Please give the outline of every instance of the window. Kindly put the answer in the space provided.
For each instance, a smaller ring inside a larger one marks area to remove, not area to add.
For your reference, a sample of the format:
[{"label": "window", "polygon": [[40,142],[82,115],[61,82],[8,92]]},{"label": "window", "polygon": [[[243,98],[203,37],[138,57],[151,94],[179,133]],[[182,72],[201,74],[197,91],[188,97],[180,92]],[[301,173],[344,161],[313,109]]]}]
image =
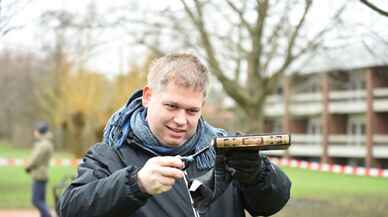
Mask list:
[{"label": "window", "polygon": [[320,135],[321,131],[321,122],[320,118],[313,118],[308,120],[307,133],[310,135],[318,135],[316,134]]},{"label": "window", "polygon": [[282,127],[282,120],[280,119],[276,119],[273,121],[272,132],[277,133],[278,133],[282,132],[283,128]]},{"label": "window", "polygon": [[365,132],[366,134],[365,118],[362,116],[352,116],[354,117],[349,117],[349,119],[347,127],[347,134],[348,132],[347,139],[348,137],[347,141],[348,145],[364,145],[365,143]]},{"label": "window", "polygon": [[363,77],[361,73],[356,72],[352,71],[350,75],[349,89],[352,90],[364,90],[366,86],[366,82],[364,77]]},{"label": "window", "polygon": [[308,120],[307,127],[307,134],[309,135],[311,139],[311,143],[316,145],[321,143],[321,119],[320,117],[316,117]]}]

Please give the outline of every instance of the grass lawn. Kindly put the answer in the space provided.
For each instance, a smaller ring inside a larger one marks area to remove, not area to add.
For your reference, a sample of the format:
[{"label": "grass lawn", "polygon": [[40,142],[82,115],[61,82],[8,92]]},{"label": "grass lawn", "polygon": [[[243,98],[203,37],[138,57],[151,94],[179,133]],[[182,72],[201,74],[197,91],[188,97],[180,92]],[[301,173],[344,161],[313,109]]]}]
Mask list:
[{"label": "grass lawn", "polygon": [[[11,158],[26,159],[31,154],[32,150],[32,148],[18,148],[12,147],[9,145],[5,143],[0,142],[0,158]],[[72,158],[73,156],[72,154],[61,151],[55,151],[54,154],[54,158]]]},{"label": "grass lawn", "polygon": [[369,196],[378,197],[384,197],[388,200],[388,178],[374,177],[366,177],[345,175],[314,171],[292,168],[284,168],[284,170],[290,177],[293,183],[292,190],[292,197],[297,198],[311,198],[329,199],[336,195],[341,196],[350,196],[355,197],[360,196],[365,197]]},{"label": "grass lawn", "polygon": [[[19,167],[0,167],[0,209],[32,208],[31,199],[31,188],[32,182],[31,177],[27,175],[22,167],[18,166]],[[47,193],[47,200],[50,206],[53,207],[54,201],[52,191],[52,187],[60,181],[60,179],[66,175],[73,175],[77,172],[75,167],[60,167],[54,166],[50,168],[50,179],[48,184]]]},{"label": "grass lawn", "polygon": [[[318,216],[327,217],[331,216],[350,217],[386,217],[386,207],[388,207],[388,178],[379,178],[352,176],[306,170],[294,168],[283,168],[292,181],[292,186],[291,199],[285,208],[275,215],[275,217],[303,217]],[[14,167],[0,167],[0,209],[32,208],[31,201],[31,180],[20,166]],[[53,195],[51,191],[53,185],[57,184],[61,178],[67,175],[74,175],[76,171],[76,167],[58,167],[50,168],[50,178],[48,192],[48,202],[51,208],[54,203]],[[27,149],[13,149],[4,145],[0,145],[0,158],[5,157],[26,158],[31,151]],[[71,158],[71,155],[64,153],[57,153],[55,158]]]},{"label": "grass lawn", "polygon": [[322,217],[329,217],[333,216],[344,217],[386,217],[388,204],[388,178],[379,178],[352,176],[321,172],[292,168],[283,168],[292,180],[292,198],[285,208],[275,215],[275,217]]},{"label": "grass lawn", "polygon": [[[0,167],[0,209],[30,208],[32,208],[31,201],[31,191],[32,179],[25,172],[22,166],[12,166],[14,167],[6,166]],[[67,175],[73,175],[77,172],[75,167],[68,167],[54,166],[50,168],[50,178],[47,190],[47,199],[50,206],[53,207],[54,201],[52,191],[52,187],[59,182],[61,178]],[[32,150],[28,148],[14,148],[4,143],[0,143],[0,158],[10,158],[27,159],[31,153]],[[72,155],[69,153],[55,151],[54,156],[55,159],[65,159],[63,158],[71,159]]]},{"label": "grass lawn", "polygon": [[[384,178],[376,178],[352,176],[333,174],[321,172],[310,171],[292,168],[283,168],[291,179],[293,184],[292,189],[292,198],[297,200],[330,201],[347,204],[353,201],[363,201],[374,200],[383,202],[388,201],[388,179]],[[30,192],[31,179],[24,171],[22,167],[0,167],[0,192],[2,196],[0,198],[0,208],[27,208],[31,207],[30,202],[31,193]],[[50,172],[50,177],[48,197],[49,204],[53,205],[53,199],[51,191],[51,187],[60,180],[63,176],[75,174],[77,168],[71,167],[61,167],[51,167]]]}]

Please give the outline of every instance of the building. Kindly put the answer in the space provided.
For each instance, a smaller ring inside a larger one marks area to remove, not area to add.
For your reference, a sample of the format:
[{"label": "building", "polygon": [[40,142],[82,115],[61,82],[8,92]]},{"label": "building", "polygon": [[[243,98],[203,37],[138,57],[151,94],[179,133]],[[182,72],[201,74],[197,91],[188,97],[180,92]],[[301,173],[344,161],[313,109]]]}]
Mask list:
[{"label": "building", "polygon": [[266,122],[266,131],[283,131],[292,133],[292,145],[287,152],[271,152],[275,155],[284,155],[305,160],[320,161],[324,163],[348,164],[369,167],[388,168],[388,49],[383,46],[366,49],[360,46],[353,46],[347,48],[333,50],[326,54],[313,57],[299,70],[297,75],[285,77],[283,82],[279,87],[277,93],[268,97],[265,108]]}]

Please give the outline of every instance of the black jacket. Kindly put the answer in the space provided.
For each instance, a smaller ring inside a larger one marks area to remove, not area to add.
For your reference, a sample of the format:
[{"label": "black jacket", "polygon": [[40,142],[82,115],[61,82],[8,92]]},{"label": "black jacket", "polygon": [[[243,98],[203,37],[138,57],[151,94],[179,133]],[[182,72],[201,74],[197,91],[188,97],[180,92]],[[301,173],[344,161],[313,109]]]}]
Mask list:
[{"label": "black jacket", "polygon": [[[96,144],[86,154],[79,167],[77,176],[61,197],[57,207],[60,217],[104,217],[131,217],[193,217],[194,215],[188,191],[184,180],[178,180],[170,191],[154,196],[149,195],[140,191],[136,181],[136,173],[145,163],[148,159],[156,155],[151,150],[147,150],[138,142],[128,139],[128,143],[117,150],[106,144]],[[262,158],[266,169],[264,181],[255,186],[249,187],[240,186],[237,181],[232,181],[222,195],[212,203],[208,209],[200,212],[201,217],[236,217],[245,216],[244,209],[254,216],[269,216],[280,210],[289,200],[291,184],[287,176],[275,165],[269,162],[267,158]],[[193,163],[187,170],[189,178],[197,177],[207,171],[198,171]]]}]

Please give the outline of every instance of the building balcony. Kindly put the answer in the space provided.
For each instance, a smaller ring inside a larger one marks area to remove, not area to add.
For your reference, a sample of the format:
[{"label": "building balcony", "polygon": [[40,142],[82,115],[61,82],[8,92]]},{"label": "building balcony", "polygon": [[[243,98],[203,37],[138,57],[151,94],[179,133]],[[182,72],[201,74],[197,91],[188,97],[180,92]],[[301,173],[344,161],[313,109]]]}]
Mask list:
[{"label": "building balcony", "polygon": [[[361,158],[364,158],[366,155],[366,135],[343,135],[329,135],[329,142],[328,153],[329,157]],[[288,155],[296,157],[318,157],[322,156],[322,145],[321,147],[322,135],[296,134],[292,134],[291,139],[292,144],[288,151]],[[373,158],[388,159],[388,135],[378,135],[373,136],[374,145],[372,150]],[[268,151],[267,153],[271,155],[280,156],[284,154],[284,151]]]},{"label": "building balcony", "polygon": [[365,135],[351,135],[341,134],[337,134],[335,135],[330,135],[329,137],[329,141],[330,145],[338,145],[343,146],[347,145],[356,146],[365,146],[366,140],[366,139]]},{"label": "building balcony", "polygon": [[279,95],[272,95],[267,98],[264,109],[264,112],[267,117],[271,117],[282,116],[284,113],[284,106],[283,97]]},{"label": "building balcony", "polygon": [[[291,97],[289,110],[290,114],[295,115],[314,115],[322,113],[321,93],[307,93],[305,94],[298,94]],[[273,95],[268,97],[265,107],[265,115],[271,117],[276,116],[280,116],[284,114],[284,100],[282,96],[277,95]]]},{"label": "building balcony", "polygon": [[388,111],[388,88],[375,88],[374,91],[374,98],[373,105],[374,111],[379,112]]},{"label": "building balcony", "polygon": [[[347,90],[339,91],[335,90],[330,92],[329,96],[330,98],[329,111],[333,114],[338,114],[361,113],[366,112],[367,108],[366,99],[366,90]],[[302,93],[294,95],[290,97],[289,110],[290,114],[298,116],[301,115],[305,116],[312,115],[316,115],[322,113],[322,95],[319,91],[318,93]],[[284,106],[283,97],[279,95],[273,95],[268,97],[265,108],[265,114],[270,117],[276,116],[280,116],[284,114]],[[388,111],[388,88],[374,88],[374,94],[373,107],[375,112],[384,112]]]},{"label": "building balcony", "polygon": [[320,102],[311,102],[299,103],[295,103],[293,102],[290,106],[289,113],[295,116],[311,116],[318,115],[322,113],[322,103]]}]

